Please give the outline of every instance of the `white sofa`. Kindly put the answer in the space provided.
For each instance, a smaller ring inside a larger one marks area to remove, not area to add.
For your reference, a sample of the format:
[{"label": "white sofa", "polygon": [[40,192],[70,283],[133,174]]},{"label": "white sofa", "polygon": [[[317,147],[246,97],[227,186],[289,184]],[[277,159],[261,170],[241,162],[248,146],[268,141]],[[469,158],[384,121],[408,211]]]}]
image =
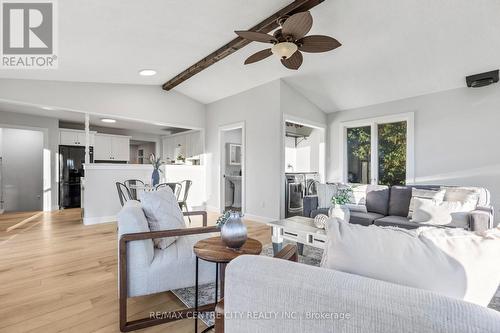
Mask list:
[{"label": "white sofa", "polygon": [[294,333],[314,332],[399,333],[405,332],[426,333],[434,332],[445,333],[500,333],[500,313],[490,309],[437,294],[429,291],[402,286],[342,272],[259,256],[241,256],[230,263],[227,268],[225,290],[225,333],[281,332]]}]

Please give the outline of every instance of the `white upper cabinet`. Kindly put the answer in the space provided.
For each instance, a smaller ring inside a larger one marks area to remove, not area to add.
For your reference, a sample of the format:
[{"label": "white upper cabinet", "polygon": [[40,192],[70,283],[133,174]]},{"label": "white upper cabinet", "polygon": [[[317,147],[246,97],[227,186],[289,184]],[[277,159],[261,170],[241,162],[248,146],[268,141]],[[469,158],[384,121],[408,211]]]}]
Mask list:
[{"label": "white upper cabinet", "polygon": [[198,131],[190,133],[190,153],[189,157],[197,156],[203,154],[203,141],[201,133],[203,133],[201,131]]},{"label": "white upper cabinet", "polygon": [[176,152],[176,148],[180,147],[180,153],[187,159],[203,154],[203,143],[202,138],[201,131],[194,131],[188,133],[182,134],[178,134],[171,136],[163,138],[163,159],[166,161],[171,160],[175,161],[177,159]]},{"label": "white upper cabinet", "polygon": [[164,137],[163,140],[163,159],[165,162],[175,160],[174,152],[175,148],[174,138],[170,137]]},{"label": "white upper cabinet", "polygon": [[130,138],[126,137],[112,136],[111,139],[112,152],[113,160],[125,161],[129,161],[130,159]]},{"label": "white upper cabinet", "polygon": [[94,160],[107,161],[130,161],[130,137],[122,136],[111,135],[101,134],[96,134],[95,137],[94,156]]},{"label": "white upper cabinet", "polygon": [[[60,145],[79,146],[85,146],[86,142],[86,135],[84,131],[62,129],[61,131],[60,129],[60,138],[59,143]],[[95,132],[90,132],[90,139],[89,146],[93,146],[94,142]]]}]

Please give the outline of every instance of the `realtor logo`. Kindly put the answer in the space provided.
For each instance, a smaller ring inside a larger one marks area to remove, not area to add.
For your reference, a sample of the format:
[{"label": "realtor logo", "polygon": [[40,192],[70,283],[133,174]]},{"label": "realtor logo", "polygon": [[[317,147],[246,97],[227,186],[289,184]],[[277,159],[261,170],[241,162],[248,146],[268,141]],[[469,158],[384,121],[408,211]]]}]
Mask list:
[{"label": "realtor logo", "polygon": [[2,30],[2,68],[57,68],[57,56],[55,53],[55,44],[56,40],[55,35],[55,4],[53,0],[23,2],[18,0],[0,0],[1,4]]}]

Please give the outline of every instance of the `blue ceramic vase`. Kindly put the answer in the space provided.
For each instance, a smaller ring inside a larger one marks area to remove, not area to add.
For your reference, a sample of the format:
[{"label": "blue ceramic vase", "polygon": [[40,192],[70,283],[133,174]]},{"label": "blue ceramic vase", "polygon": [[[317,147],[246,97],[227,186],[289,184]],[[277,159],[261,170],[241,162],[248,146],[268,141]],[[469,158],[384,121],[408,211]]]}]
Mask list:
[{"label": "blue ceramic vase", "polygon": [[159,184],[160,174],[159,176],[159,171],[158,169],[154,169],[154,172],[153,170],[151,181],[152,181],[152,185],[155,186]]}]

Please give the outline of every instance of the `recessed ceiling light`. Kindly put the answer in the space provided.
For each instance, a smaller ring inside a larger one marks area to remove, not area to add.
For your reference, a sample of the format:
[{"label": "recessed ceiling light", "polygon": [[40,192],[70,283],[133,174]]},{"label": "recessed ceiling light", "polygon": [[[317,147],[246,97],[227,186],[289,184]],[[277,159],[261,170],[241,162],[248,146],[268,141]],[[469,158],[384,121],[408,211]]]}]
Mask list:
[{"label": "recessed ceiling light", "polygon": [[109,123],[116,123],[116,120],[115,119],[107,118],[102,118],[100,119],[102,122]]},{"label": "recessed ceiling light", "polygon": [[43,106],[42,109],[47,110],[56,110],[54,108],[47,106]]},{"label": "recessed ceiling light", "polygon": [[142,76],[152,76],[156,75],[157,72],[155,70],[149,69],[145,69],[140,71],[139,70],[139,74]]}]

